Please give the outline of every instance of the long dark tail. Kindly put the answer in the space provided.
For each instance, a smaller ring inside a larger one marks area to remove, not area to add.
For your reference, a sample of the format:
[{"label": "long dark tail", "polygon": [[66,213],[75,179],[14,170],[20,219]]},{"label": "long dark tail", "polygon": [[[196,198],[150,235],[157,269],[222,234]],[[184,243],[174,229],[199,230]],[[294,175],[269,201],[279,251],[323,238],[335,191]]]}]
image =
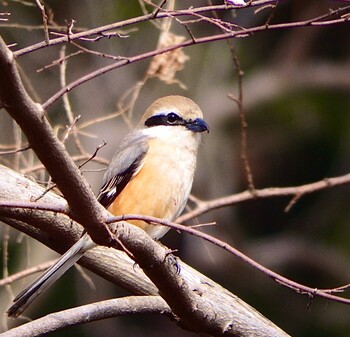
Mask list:
[{"label": "long dark tail", "polygon": [[85,252],[95,246],[95,245],[87,234],[85,234],[53,265],[41,275],[29,286],[19,294],[18,294],[14,300],[14,304],[7,310],[7,315],[10,317],[18,317],[39,295],[47,289],[57,280],[84,255]]}]

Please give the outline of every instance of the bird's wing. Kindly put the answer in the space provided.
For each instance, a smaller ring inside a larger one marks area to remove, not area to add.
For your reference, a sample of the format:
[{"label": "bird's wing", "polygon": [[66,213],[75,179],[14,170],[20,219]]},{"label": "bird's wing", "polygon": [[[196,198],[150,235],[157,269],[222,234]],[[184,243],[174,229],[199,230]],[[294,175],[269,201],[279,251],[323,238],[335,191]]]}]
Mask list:
[{"label": "bird's wing", "polygon": [[103,183],[98,196],[98,200],[106,209],[110,205],[121,192],[129,182],[140,170],[143,165],[145,155],[148,150],[147,136],[144,135],[139,132],[135,132],[128,135],[124,140],[112,159],[104,176]]}]

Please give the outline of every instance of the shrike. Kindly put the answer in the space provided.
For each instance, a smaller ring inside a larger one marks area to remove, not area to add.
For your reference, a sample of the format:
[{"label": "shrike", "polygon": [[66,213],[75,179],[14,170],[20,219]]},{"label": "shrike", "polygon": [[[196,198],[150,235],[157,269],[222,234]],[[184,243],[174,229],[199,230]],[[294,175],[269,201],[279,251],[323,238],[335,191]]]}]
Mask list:
[{"label": "shrike", "polygon": [[[157,100],[146,110],[137,128],[125,137],[110,163],[104,176],[103,183],[98,196],[98,201],[114,215],[133,214],[146,215],[168,220],[175,220],[182,212],[186,204],[192,185],[196,164],[197,152],[201,137],[201,133],[209,130],[198,105],[188,98],[180,96],[167,96]],[[35,298],[48,288],[70,268],[88,250],[95,246],[88,234],[84,234],[58,261],[15,298],[14,303],[7,311],[8,316],[17,317],[28,307]],[[158,225],[152,225],[140,220],[130,221],[130,223],[143,229],[155,240],[160,239],[170,228]]]}]

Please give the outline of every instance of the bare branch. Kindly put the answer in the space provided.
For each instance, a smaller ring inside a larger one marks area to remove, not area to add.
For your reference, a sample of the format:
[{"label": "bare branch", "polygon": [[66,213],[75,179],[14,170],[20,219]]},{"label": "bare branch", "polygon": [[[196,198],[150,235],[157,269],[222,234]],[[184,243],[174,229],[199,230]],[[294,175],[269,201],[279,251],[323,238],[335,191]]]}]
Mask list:
[{"label": "bare branch", "polygon": [[85,165],[90,161],[94,159],[96,156],[99,150],[105,146],[106,144],[104,141],[102,144],[98,145],[98,146],[93,154],[85,161],[81,164],[79,165],[79,169],[83,167]]},{"label": "bare branch", "polygon": [[[103,26],[83,32],[72,34],[69,37],[65,36],[55,39],[50,40],[49,46],[44,42],[38,43],[26,48],[19,50],[14,53],[15,57],[23,55],[45,47],[57,45],[62,43],[76,40],[90,36],[97,35],[107,31],[125,27],[143,22],[152,20],[153,16],[153,13],[111,24]],[[159,19],[166,18],[170,16],[176,17],[177,16],[190,16],[194,14],[215,11],[225,11],[238,9],[242,6],[223,5],[199,7],[190,9],[182,10],[159,12],[155,19]],[[268,27],[273,29],[298,27],[312,25],[322,25],[322,22],[312,22],[315,21],[320,21],[323,17],[317,17],[317,18],[299,22],[282,24],[280,26],[272,25]],[[276,0],[263,0],[251,2],[250,6],[255,7],[271,3],[274,4]],[[345,12],[346,13],[349,9],[349,5],[324,15],[328,17],[336,14],[340,15]],[[348,17],[344,17],[334,21],[334,23],[348,22]],[[263,26],[256,27],[257,29],[250,32],[251,33],[265,30],[267,26],[263,25]],[[332,24],[333,20],[324,24],[327,25]],[[225,36],[220,39],[226,38]]]},{"label": "bare branch", "polygon": [[38,6],[40,10],[42,15],[43,25],[45,37],[45,42],[48,46],[49,42],[49,33],[47,21],[47,16],[45,10],[45,6],[42,4],[41,4],[40,0],[35,0],[37,5]]},{"label": "bare branch", "polygon": [[94,303],[75,308],[62,311],[47,315],[43,317],[10,330],[1,334],[2,337],[22,337],[41,336],[65,328],[103,319],[141,313],[148,313],[172,316],[170,308],[160,296],[132,296],[117,299],[113,299]]},{"label": "bare branch", "polygon": [[[228,244],[198,230],[193,227],[182,225],[161,219],[148,216],[140,215],[127,214],[120,216],[113,216],[106,219],[106,223],[110,223],[110,224],[121,221],[136,220],[142,220],[150,223],[159,224],[165,226],[196,236],[216,245],[226,250],[250,265],[254,268],[262,272],[273,279],[277,282],[294,290],[299,293],[308,295],[309,296],[318,296],[345,304],[350,304],[350,299],[345,298],[333,295],[339,289],[343,290],[348,288],[348,285],[330,289],[317,289],[306,286],[291,280],[263,266]],[[49,204],[34,204],[23,202],[1,202],[0,207],[22,208],[27,209],[43,210],[65,214],[66,214],[65,209],[61,207],[56,207]]]},{"label": "bare branch", "polygon": [[[87,155],[80,155],[72,156],[73,161],[76,162],[90,160],[103,165],[108,165],[109,161],[104,158],[100,157],[95,157],[91,159],[91,155],[89,154],[85,154]],[[21,172],[25,174],[31,173],[42,170],[45,170],[45,166],[42,164],[36,164],[38,165],[34,165],[27,168],[24,168]]]},{"label": "bare branch", "polygon": [[[346,289],[350,286],[347,285],[331,289],[324,289],[312,288],[291,280],[263,266],[254,260],[250,258],[235,248],[224,242],[212,236],[197,230],[193,227],[186,226],[156,218],[146,216],[130,215],[123,215],[123,220],[143,220],[152,223],[157,223],[195,236],[203,239],[229,252],[256,269],[275,280],[278,283],[296,291],[298,293],[312,297],[317,296],[345,304],[350,305],[350,299],[345,298],[334,295],[337,291]],[[108,222],[118,221],[120,217],[113,217],[108,220]]]},{"label": "bare branch", "polygon": [[10,284],[16,281],[36,273],[41,272],[45,270],[55,263],[57,259],[56,260],[52,260],[41,264],[37,266],[32,267],[6,277],[0,280],[0,286],[2,286]]},{"label": "bare branch", "polygon": [[60,58],[51,62],[51,64],[45,66],[37,70],[37,72],[41,72],[52,67],[59,65],[64,61],[68,60],[70,58],[83,53],[83,52],[84,51],[80,50],[79,51],[72,53],[68,55],[66,55],[62,58]]},{"label": "bare branch", "polygon": [[[198,38],[196,38],[194,42],[193,38],[177,44],[157,50],[153,50],[139,55],[128,57],[83,76],[60,90],[50,98],[42,105],[45,110],[47,108],[66,93],[86,82],[96,77],[126,65],[150,58],[154,56],[158,55],[178,49],[198,44],[206,43],[239,37],[247,37],[254,34],[268,30],[274,30],[287,29],[310,26],[318,26],[322,24],[321,20],[335,14],[339,15],[350,10],[350,6],[346,6],[336,11],[308,20],[279,24],[263,25],[236,31]],[[335,19],[325,24],[329,25],[330,23],[337,24],[346,22],[350,20],[346,15],[345,17],[339,19]],[[169,15],[183,14],[181,10],[173,13],[169,13]],[[73,35],[70,37],[74,37],[74,33]]]},{"label": "bare branch", "polygon": [[[118,35],[108,33],[107,27],[124,27],[147,21],[151,22],[160,27],[160,23],[180,23],[189,33],[188,41],[175,42],[162,48],[127,57],[108,55],[117,62],[93,72],[69,84],[65,83],[65,67],[61,65],[62,89],[41,106],[29,98],[17,73],[13,55],[0,40],[0,76],[2,84],[9,83],[8,88],[0,84],[0,106],[8,110],[20,125],[28,139],[30,145],[44,164],[33,166],[33,150],[26,156],[19,156],[19,151],[23,146],[23,135],[18,132],[14,134],[16,141],[16,161],[18,169],[28,165],[32,171],[47,166],[49,172],[68,201],[69,211],[64,201],[57,197],[52,208],[46,201],[53,193],[34,193],[22,200],[17,194],[13,199],[2,198],[0,188],[0,219],[52,246],[61,252],[80,235],[81,229],[73,220],[79,221],[100,244],[122,248],[135,259],[137,266],[130,268],[134,285],[126,285],[137,292],[158,294],[155,284],[178,320],[179,325],[210,335],[255,336],[287,336],[284,333],[237,298],[198,273],[192,271],[180,261],[176,262],[167,249],[156,244],[143,233],[124,222],[113,222],[129,219],[140,219],[169,226],[200,237],[228,251],[280,283],[311,298],[318,296],[348,304],[350,301],[333,294],[347,289],[348,285],[330,289],[316,289],[301,285],[271,271],[225,243],[191,228],[148,217],[131,215],[111,218],[99,205],[74,163],[50,128],[43,109],[47,107],[72,89],[95,77],[125,65],[199,43],[205,43],[224,39],[241,38],[272,29],[288,29],[298,27],[333,25],[350,22],[349,6],[327,12],[320,16],[298,22],[270,24],[276,7],[264,25],[250,28],[240,27],[225,20],[206,17],[208,8],[223,11],[235,10],[238,6],[230,6],[227,1],[224,6],[211,6],[181,10],[165,9],[166,0],[159,1],[160,6],[146,0],[152,7],[152,13],[77,34],[74,26],[69,24],[67,34],[51,40],[45,37],[44,46],[39,44],[17,51],[16,56],[23,55],[29,51],[68,42],[73,45],[77,41],[94,42],[104,38]],[[238,105],[241,119],[242,150],[249,191],[213,200],[195,200],[196,209],[180,218],[181,222],[216,208],[228,206],[253,199],[289,196],[291,200],[286,208],[286,212],[306,194],[350,182],[350,175],[332,178],[306,185],[282,188],[255,189],[248,159],[246,141],[246,123],[243,108],[242,69],[233,49],[233,56],[238,75],[238,97],[230,96]],[[208,22],[223,32],[219,34],[197,37],[195,28]],[[65,101],[70,119],[70,125],[65,134],[67,138],[72,131],[77,139],[82,126],[77,127],[69,106]],[[101,246],[82,259],[82,264],[101,264],[101,260],[91,262],[90,258],[97,252],[107,252]],[[247,1],[247,7],[266,6],[280,1]],[[139,286],[132,269],[140,270],[142,280],[147,283],[146,290]],[[74,157],[97,161],[104,159],[96,158],[97,150],[91,157],[80,148],[81,155]],[[134,87],[132,99],[138,95],[145,81],[141,81]],[[104,54],[82,47],[84,52],[104,57]],[[37,203],[32,202],[37,194],[43,199]],[[141,273],[140,265],[154,284]],[[92,267],[110,269],[110,264]],[[59,220],[66,225],[55,229]],[[55,240],[58,233],[57,242],[49,242],[48,235]],[[112,222],[110,229],[104,227],[108,222]],[[40,0],[36,0],[38,7],[42,6]],[[250,330],[259,329],[258,335]],[[68,58],[61,55],[60,62]],[[121,113],[125,112],[125,106],[121,106]],[[116,277],[108,273],[107,279]],[[49,26],[46,21],[47,35]],[[134,100],[127,106],[133,106]]]},{"label": "bare branch", "polygon": [[[103,247],[98,247],[87,253],[79,263],[102,276],[138,294],[157,294],[157,290],[138,266],[143,267],[148,276],[153,280],[168,303],[174,309],[180,320],[180,324],[199,331],[211,331],[214,335],[219,336],[223,334],[242,337],[253,336],[280,336],[286,337],[287,335],[237,297],[208,278],[189,267],[178,259],[176,260],[181,269],[180,275],[174,265],[174,259],[169,257],[169,251],[155,242],[139,228],[123,223],[119,223],[116,227],[120,239],[129,251],[135,255],[137,266],[121,252]],[[81,231],[67,216],[50,212],[35,212],[12,208],[0,207],[0,219],[20,230],[33,236],[52,248],[62,252],[71,244],[73,239],[79,238]],[[41,194],[43,189],[33,182],[10,170],[0,166],[0,200],[9,199],[26,201],[30,197]],[[65,201],[52,193],[47,193],[42,201],[44,203],[51,202],[55,205],[65,205]],[[20,189],[22,183],[26,183],[26,189],[20,193],[13,188],[13,180]],[[189,305],[184,313],[177,312],[187,303]],[[118,231],[121,226],[124,230]],[[54,236],[56,241],[51,240]],[[187,312],[193,309],[192,313]]]},{"label": "bare branch", "polygon": [[[77,121],[79,120],[81,116],[74,117],[73,111],[72,111],[68,96],[66,93],[63,98],[63,102],[64,108],[66,112],[67,118],[70,125],[67,129],[66,137],[68,137],[70,132],[72,132],[74,140],[74,144],[75,144],[80,154],[86,154],[86,151],[84,149],[78,136],[78,133],[76,125]],[[60,63],[60,79],[61,85],[62,87],[66,86],[66,77],[67,61],[65,53],[65,46],[63,46],[60,51],[60,59],[64,60]],[[64,144],[65,140],[63,140]]]},{"label": "bare branch", "polygon": [[4,151],[0,151],[0,155],[7,155],[14,154],[20,152],[26,151],[26,150],[30,149],[30,146],[28,145],[26,145],[22,147],[21,148],[12,150]]},{"label": "bare branch", "polygon": [[[138,264],[157,286],[160,292],[180,321],[187,329],[217,335],[225,335],[240,336],[251,335],[251,329],[258,332],[255,336],[264,335],[286,336],[287,335],[262,316],[236,298],[222,291],[218,292],[219,296],[225,296],[225,313],[220,320],[216,307],[212,305],[212,299],[202,294],[210,294],[214,288],[210,280],[204,282],[203,287],[210,287],[198,293],[198,279],[188,278],[185,272],[186,268],[181,266],[182,272],[180,276],[176,267],[174,269],[174,258],[170,256],[168,251],[152,240],[143,230],[124,222],[116,223],[114,230],[117,235],[117,240],[111,240],[110,232],[104,225],[106,211],[101,209],[91,191],[79,173],[77,168],[53,133],[40,106],[32,101],[26,93],[22,85],[15,66],[11,52],[7,49],[5,44],[0,39],[0,75],[6,85],[0,86],[0,99],[3,105],[16,120],[26,135],[31,146],[35,151],[68,201],[72,218],[80,221],[93,237],[103,244],[116,244],[120,241],[133,256]],[[26,212],[22,213],[19,209],[0,208],[3,215],[2,220],[12,225],[19,226],[23,221],[27,222],[30,214]],[[239,316],[235,314],[234,306],[240,302]],[[36,224],[41,226],[46,223],[42,216]],[[22,230],[29,233],[30,229],[26,225]],[[54,236],[54,230],[50,227],[49,232]],[[6,198],[9,198],[10,191],[6,191]],[[76,191],[80,192],[77,197]]]},{"label": "bare branch", "polygon": [[[111,241],[111,237],[109,231],[100,221],[103,215],[107,213],[105,209],[98,203],[89,185],[82,176],[77,167],[66,151],[62,144],[53,133],[50,125],[47,120],[42,106],[33,102],[25,91],[15,65],[12,52],[6,46],[3,40],[0,37],[0,76],[6,85],[0,85],[0,100],[2,104],[20,126],[23,131],[26,135],[30,145],[44,165],[54,181],[67,200],[70,207],[72,217],[77,217],[78,221],[84,225],[94,239],[94,240],[106,243]],[[76,191],[81,191],[77,197]]]},{"label": "bare branch", "polygon": [[[350,173],[342,176],[329,178],[313,183],[292,187],[274,187],[263,189],[255,189],[254,194],[249,191],[246,191],[232,195],[207,201],[202,201],[195,209],[188,213],[179,217],[177,221],[183,222],[215,209],[244,202],[250,200],[278,197],[292,196],[293,197],[298,196],[298,199],[305,195],[329,188],[349,184],[350,182]],[[285,211],[289,211],[291,207],[287,207]]]},{"label": "bare branch", "polygon": [[[65,206],[57,206],[50,204],[52,203],[46,203],[38,202],[34,199],[39,199],[37,198],[32,198],[36,201],[31,202],[15,201],[10,200],[6,201],[0,200],[0,207],[7,208],[12,208],[32,210],[43,211],[47,211],[64,214],[68,215],[69,212]],[[41,194],[40,197],[42,198]]]},{"label": "bare branch", "polygon": [[240,127],[241,139],[241,157],[243,161],[245,173],[247,178],[248,188],[253,195],[255,190],[252,170],[251,167],[248,154],[247,137],[247,131],[248,125],[245,117],[243,103],[243,76],[244,74],[239,60],[235,49],[233,45],[229,43],[229,46],[235,67],[237,75],[238,89],[238,96],[236,99],[233,95],[229,95],[229,99],[230,98],[237,103],[238,108],[241,128]]}]

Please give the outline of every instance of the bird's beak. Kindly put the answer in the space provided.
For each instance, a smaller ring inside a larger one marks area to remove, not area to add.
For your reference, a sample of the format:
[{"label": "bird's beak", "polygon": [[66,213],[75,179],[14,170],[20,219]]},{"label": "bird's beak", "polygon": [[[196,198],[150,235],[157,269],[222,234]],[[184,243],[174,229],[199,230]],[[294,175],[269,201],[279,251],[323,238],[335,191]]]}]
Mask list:
[{"label": "bird's beak", "polygon": [[196,132],[202,132],[207,131],[209,134],[209,127],[207,123],[202,119],[201,118],[197,118],[194,120],[190,121],[186,123],[186,128],[191,131]]}]

